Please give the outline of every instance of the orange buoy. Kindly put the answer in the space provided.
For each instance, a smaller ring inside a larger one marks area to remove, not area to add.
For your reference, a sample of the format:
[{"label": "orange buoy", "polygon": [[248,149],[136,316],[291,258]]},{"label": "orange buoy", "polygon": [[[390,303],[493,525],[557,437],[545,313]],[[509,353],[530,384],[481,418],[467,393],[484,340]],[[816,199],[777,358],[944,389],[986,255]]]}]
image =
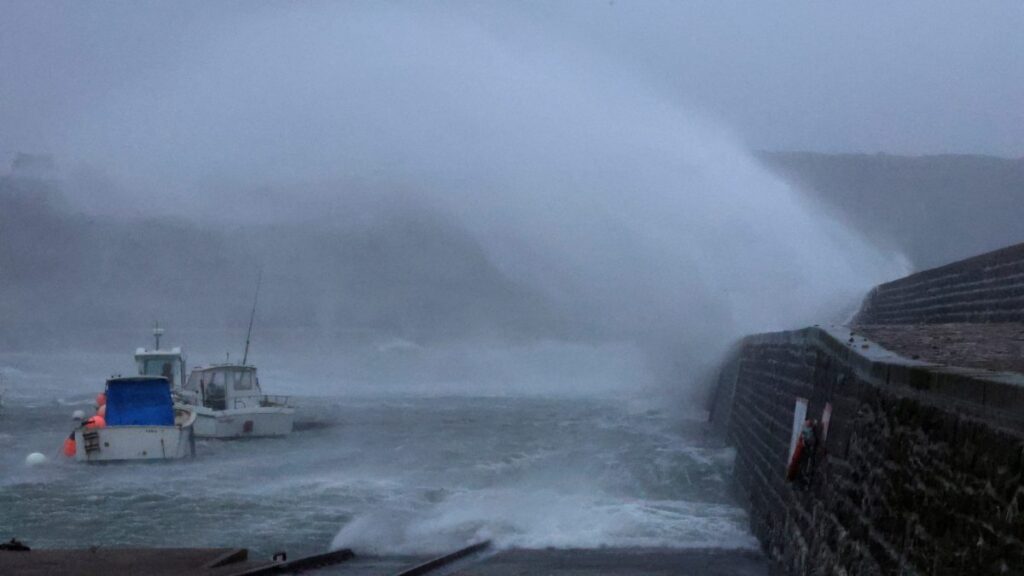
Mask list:
[{"label": "orange buoy", "polygon": [[96,415],[91,417],[84,422],[84,427],[88,429],[97,428],[104,428],[106,425],[105,419],[101,415]]},{"label": "orange buoy", "polygon": [[99,408],[99,406],[104,406],[106,403],[106,398],[105,393],[99,393],[96,397],[96,404]]},{"label": "orange buoy", "polygon": [[65,456],[70,458],[75,456],[76,452],[76,443],[74,439],[73,434],[69,437],[63,442],[63,453]]},{"label": "orange buoy", "polygon": [[101,417],[105,419],[106,413],[106,405],[104,404],[105,405],[100,405],[98,409],[97,410],[96,415]]}]

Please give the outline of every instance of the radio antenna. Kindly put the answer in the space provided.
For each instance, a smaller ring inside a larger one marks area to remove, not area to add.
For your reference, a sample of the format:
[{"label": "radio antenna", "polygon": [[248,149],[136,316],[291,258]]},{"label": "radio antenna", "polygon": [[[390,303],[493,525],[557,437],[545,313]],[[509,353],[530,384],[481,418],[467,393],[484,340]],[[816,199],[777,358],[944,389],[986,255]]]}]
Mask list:
[{"label": "radio antenna", "polygon": [[159,327],[159,321],[154,322],[153,334],[155,338],[155,351],[160,350],[160,341],[161,337],[164,333],[164,329]]},{"label": "radio antenna", "polygon": [[242,365],[246,365],[248,353],[249,351],[254,320],[262,278],[262,267],[259,272],[254,300],[249,322],[243,358]]}]

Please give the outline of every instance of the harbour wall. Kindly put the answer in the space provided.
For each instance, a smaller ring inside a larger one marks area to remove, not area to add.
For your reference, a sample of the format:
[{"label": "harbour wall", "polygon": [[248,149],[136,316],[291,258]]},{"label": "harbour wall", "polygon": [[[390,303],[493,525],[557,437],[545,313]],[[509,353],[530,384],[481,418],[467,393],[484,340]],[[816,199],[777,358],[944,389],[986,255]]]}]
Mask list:
[{"label": "harbour wall", "polygon": [[[792,574],[1024,574],[1024,374],[987,369],[1018,369],[1011,350],[1020,350],[1024,324],[1024,243],[878,285],[868,296],[854,322],[855,328],[907,352],[905,358],[844,327],[819,327],[746,337],[733,348],[720,372],[712,407],[712,421],[736,449],[735,486],[749,509],[752,529],[769,553]],[[820,419],[829,405],[832,418],[815,454],[815,464],[807,475],[792,484],[786,480],[798,397],[807,401],[807,418]],[[947,365],[961,363],[976,368],[958,368]]]},{"label": "harbour wall", "polygon": [[[1024,574],[1024,378],[1019,374],[952,368],[900,357],[841,327],[812,327],[803,330],[748,336],[735,347],[721,371],[711,416],[736,450],[734,484],[747,505],[752,529],[770,556],[780,561],[789,574],[903,575],[908,574]],[[820,418],[827,402],[832,406],[831,424],[817,452],[817,463],[804,482],[788,483],[785,478],[796,398],[809,400],[807,418]]]},{"label": "harbour wall", "polygon": [[989,323],[1024,322],[1024,242],[999,250],[925,271],[876,287],[868,296],[860,313],[856,319],[857,324]]},{"label": "harbour wall", "polygon": [[[736,452],[734,483],[749,509],[752,529],[770,555],[791,574],[1024,574],[1024,378],[1020,375],[942,367],[903,359],[843,328],[815,328],[746,337],[722,372],[713,420],[724,429]],[[784,481],[796,398],[809,400],[808,417],[818,418],[827,402],[834,410],[817,464],[804,488]]]}]

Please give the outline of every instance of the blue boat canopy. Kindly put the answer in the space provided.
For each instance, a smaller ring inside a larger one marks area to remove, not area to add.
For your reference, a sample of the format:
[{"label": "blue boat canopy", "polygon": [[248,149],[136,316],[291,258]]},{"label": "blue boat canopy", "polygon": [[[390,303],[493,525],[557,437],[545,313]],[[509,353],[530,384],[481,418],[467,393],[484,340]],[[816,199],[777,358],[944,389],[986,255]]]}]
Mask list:
[{"label": "blue boat canopy", "polygon": [[163,377],[139,376],[141,377],[114,378],[106,382],[106,423],[110,426],[174,426],[174,413],[169,382]]}]

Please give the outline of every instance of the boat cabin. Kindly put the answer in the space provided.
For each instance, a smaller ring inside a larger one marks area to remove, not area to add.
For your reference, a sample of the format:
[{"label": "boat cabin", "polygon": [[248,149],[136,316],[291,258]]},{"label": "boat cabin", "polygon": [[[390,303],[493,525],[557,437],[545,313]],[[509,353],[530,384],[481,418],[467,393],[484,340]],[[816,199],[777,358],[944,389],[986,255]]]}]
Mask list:
[{"label": "boat cabin", "polygon": [[257,407],[266,404],[266,398],[262,393],[254,366],[231,364],[208,366],[193,369],[184,387],[184,391],[195,395],[197,403],[214,410],[220,410]]},{"label": "boat cabin", "polygon": [[172,388],[179,389],[184,386],[186,369],[185,358],[180,347],[176,347],[169,349],[161,349],[160,340],[165,331],[157,323],[152,331],[155,339],[155,348],[151,350],[144,348],[137,348],[134,356],[137,367],[137,373],[141,376],[154,376],[166,378]]},{"label": "boat cabin", "polygon": [[138,374],[144,376],[154,376],[166,378],[173,388],[181,388],[185,383],[185,374],[186,364],[184,356],[179,346],[171,349],[161,350],[150,350],[143,348],[138,348],[134,354]]}]

